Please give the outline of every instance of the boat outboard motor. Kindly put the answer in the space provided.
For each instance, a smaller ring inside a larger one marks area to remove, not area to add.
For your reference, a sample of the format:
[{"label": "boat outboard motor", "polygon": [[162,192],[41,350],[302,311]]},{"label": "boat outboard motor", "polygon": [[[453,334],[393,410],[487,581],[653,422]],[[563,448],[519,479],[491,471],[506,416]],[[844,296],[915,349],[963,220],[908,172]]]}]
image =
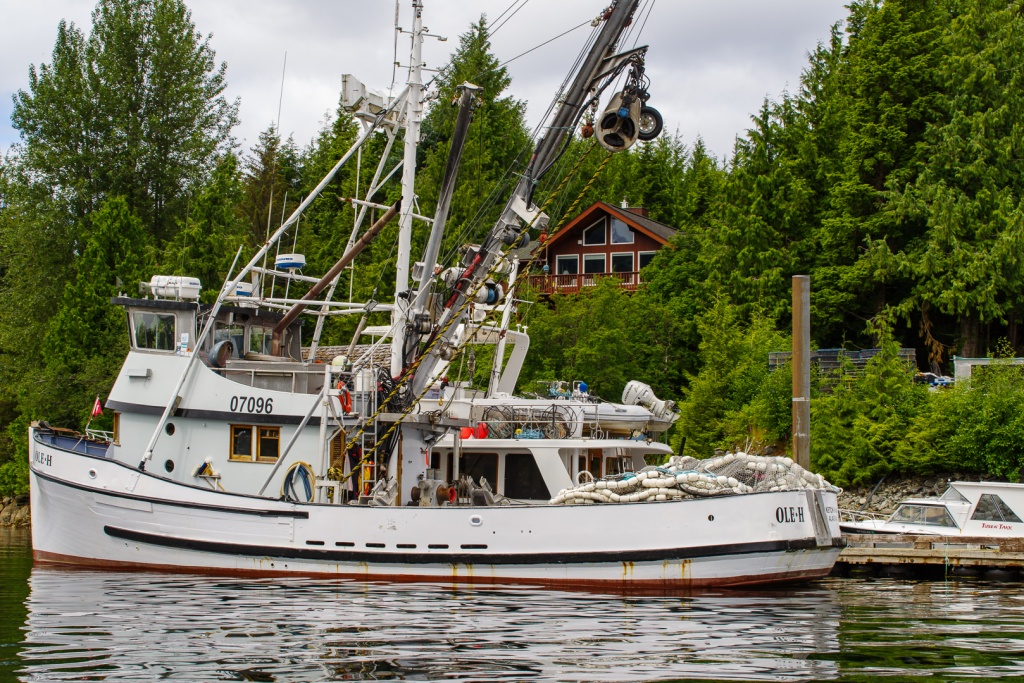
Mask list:
[{"label": "boat outboard motor", "polygon": [[596,129],[597,139],[600,145],[611,152],[617,152],[626,150],[636,142],[640,131],[639,123],[641,107],[640,99],[619,92],[612,98],[604,112],[598,119]]},{"label": "boat outboard motor", "polygon": [[622,403],[629,405],[640,405],[646,408],[657,418],[665,418],[672,414],[675,408],[675,402],[668,400],[661,400],[657,398],[650,386],[636,380],[631,380],[626,384],[622,396]]}]

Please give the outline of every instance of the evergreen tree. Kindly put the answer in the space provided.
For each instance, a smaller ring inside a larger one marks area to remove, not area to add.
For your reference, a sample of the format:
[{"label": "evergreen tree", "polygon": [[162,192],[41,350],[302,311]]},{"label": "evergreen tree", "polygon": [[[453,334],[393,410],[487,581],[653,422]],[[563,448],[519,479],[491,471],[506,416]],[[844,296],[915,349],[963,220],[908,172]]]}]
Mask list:
[{"label": "evergreen tree", "polygon": [[171,237],[188,190],[213,170],[216,154],[233,143],[229,133],[237,118],[237,103],[229,104],[223,96],[226,65],[216,66],[209,40],[198,33],[182,0],[101,0],[93,13],[92,31],[87,39],[75,26],[61,22],[51,64],[29,69],[29,88],[16,93],[12,121],[22,136],[22,160],[32,171],[35,178],[51,187],[75,218],[85,218],[105,197],[122,196],[156,239]]},{"label": "evergreen tree", "polygon": [[[905,221],[926,225],[925,233],[896,256],[896,262],[913,286],[903,311],[922,310],[923,331],[937,356],[952,346],[964,356],[983,355],[987,340],[1004,330],[1013,344],[1019,346],[1019,319],[1024,310],[1024,273],[1020,256],[1024,251],[1024,156],[1024,125],[1019,114],[1024,108],[1024,79],[1017,64],[1024,45],[1024,3],[989,0],[950,0],[953,18],[943,33],[939,77],[943,86],[937,90],[935,108],[939,117],[923,137],[927,156],[922,173],[899,195]],[[995,325],[995,335],[982,333]]]}]

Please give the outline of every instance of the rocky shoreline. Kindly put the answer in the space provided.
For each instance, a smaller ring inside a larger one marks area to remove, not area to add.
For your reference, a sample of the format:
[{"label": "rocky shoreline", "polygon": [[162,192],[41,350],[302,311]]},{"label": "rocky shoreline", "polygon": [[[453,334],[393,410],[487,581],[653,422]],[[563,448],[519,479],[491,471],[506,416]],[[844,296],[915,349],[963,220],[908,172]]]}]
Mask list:
[{"label": "rocky shoreline", "polygon": [[30,517],[29,496],[25,494],[20,496],[0,498],[0,527],[26,527],[30,525]]},{"label": "rocky shoreline", "polygon": [[937,497],[943,494],[951,481],[1006,481],[992,478],[980,478],[976,475],[967,475],[960,473],[946,473],[927,476],[905,476],[887,475],[877,487],[873,486],[850,487],[839,496],[839,509],[885,514],[891,514],[902,500],[909,498],[920,498]]}]

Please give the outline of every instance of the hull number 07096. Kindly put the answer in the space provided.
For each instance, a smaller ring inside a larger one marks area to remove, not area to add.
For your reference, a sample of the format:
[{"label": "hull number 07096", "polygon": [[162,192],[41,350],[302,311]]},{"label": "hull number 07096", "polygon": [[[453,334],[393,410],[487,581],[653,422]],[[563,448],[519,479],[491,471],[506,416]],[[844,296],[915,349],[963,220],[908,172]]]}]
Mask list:
[{"label": "hull number 07096", "polygon": [[246,413],[269,414],[273,412],[273,399],[260,397],[232,396],[230,400],[230,410],[233,412]]}]

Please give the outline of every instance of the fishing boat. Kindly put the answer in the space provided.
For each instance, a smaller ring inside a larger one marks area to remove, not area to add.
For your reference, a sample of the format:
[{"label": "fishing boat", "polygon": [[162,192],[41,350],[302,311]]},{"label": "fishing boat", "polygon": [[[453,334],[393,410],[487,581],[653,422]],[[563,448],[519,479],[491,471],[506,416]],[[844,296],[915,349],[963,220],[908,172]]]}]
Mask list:
[{"label": "fishing boat", "polygon": [[[423,91],[421,78],[422,0],[414,0],[409,82],[398,96],[376,95],[350,76],[343,77],[343,99],[363,128],[357,140],[316,188],[241,269],[235,263],[213,304],[199,304],[200,281],[183,276],[153,276],[144,296],[113,299],[126,312],[131,348],[104,405],[114,414],[113,432],[82,435],[35,422],[29,432],[34,554],[39,562],[107,568],[262,575],[291,574],[420,581],[518,583],[578,587],[674,589],[815,579],[829,573],[842,547],[835,487],[787,459],[736,453],[700,461],[673,454],[664,436],[677,418],[676,408],[639,381],[629,382],[619,403],[600,401],[583,381],[551,383],[546,392],[524,397],[513,395],[530,339],[511,325],[519,263],[509,253],[549,221],[532,194],[578,127],[612,153],[658,133],[662,117],[646,104],[645,47],[616,51],[637,9],[637,0],[617,0],[594,20],[594,31],[497,222],[479,244],[467,245],[457,260],[440,264],[438,254],[476,91],[470,83],[462,88],[449,160],[422,259],[411,264],[414,181]],[[279,254],[281,240],[342,165],[374,134],[385,134],[387,151],[403,129],[402,201],[385,207],[374,225],[362,229],[373,196],[388,177],[383,156],[358,208],[356,227],[340,260],[319,279],[301,273],[302,254]],[[387,304],[336,301],[333,296],[343,270],[382,227],[396,217],[400,220],[395,298]],[[495,358],[487,387],[447,379],[469,344],[492,344]],[[320,343],[324,320],[335,314],[361,317],[349,347],[326,347]],[[391,325],[367,328],[368,315],[391,311]],[[605,110],[597,111],[599,98],[612,82],[620,83]],[[371,331],[379,340],[370,345],[357,343]],[[316,326],[304,339],[303,316]],[[273,268],[261,264],[277,248]]]},{"label": "fishing boat", "polygon": [[1011,483],[954,481],[950,483],[946,491],[939,497],[905,499],[890,516],[884,517],[842,510],[840,526],[842,532],[849,534],[901,534],[976,537],[1024,537],[1024,485]]}]

